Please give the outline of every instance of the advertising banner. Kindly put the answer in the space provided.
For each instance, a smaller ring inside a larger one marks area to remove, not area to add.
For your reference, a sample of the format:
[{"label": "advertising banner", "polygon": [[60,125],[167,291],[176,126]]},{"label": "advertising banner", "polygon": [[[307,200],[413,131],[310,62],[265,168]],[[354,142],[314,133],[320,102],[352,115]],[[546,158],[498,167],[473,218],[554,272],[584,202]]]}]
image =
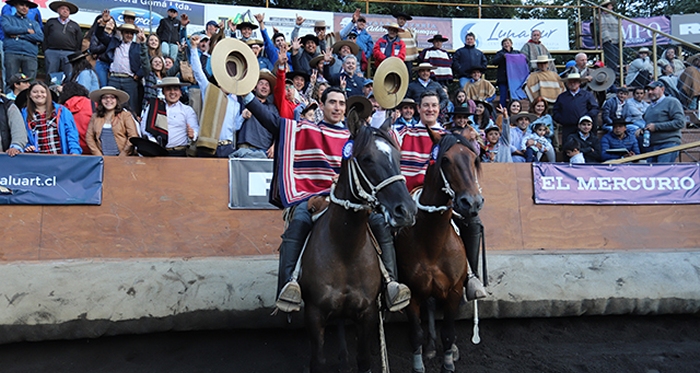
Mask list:
[{"label": "advertising banner", "polygon": [[541,163],[532,164],[535,199],[535,204],[584,204],[607,205],[665,204],[700,204],[700,164],[646,164],[600,165]]},{"label": "advertising banner", "polygon": [[700,14],[694,13],[696,14],[676,15],[671,15],[671,35],[685,40],[690,43],[700,43]]},{"label": "advertising banner", "polygon": [[229,158],[229,176],[230,194],[229,209],[278,209],[268,202],[268,198],[273,172],[273,161],[269,159],[253,159]]},{"label": "advertising banner", "polygon": [[[432,43],[426,41],[436,34],[440,34],[450,40],[443,43],[443,49],[448,50],[452,50],[461,47],[463,43],[454,43],[452,37],[452,23],[450,18],[423,17],[415,16],[412,21],[407,21],[406,27],[414,30],[417,37],[419,49],[432,47]],[[396,23],[396,19],[392,15],[363,14],[367,21],[367,31],[375,42],[378,39],[387,34],[387,30],[382,26],[392,23]],[[334,31],[340,31],[349,23],[351,23],[352,17],[352,13],[336,13],[334,21]]]},{"label": "advertising banner", "polygon": [[496,52],[502,49],[501,41],[508,36],[513,42],[513,48],[519,50],[530,38],[531,32],[536,29],[542,32],[541,42],[551,51],[562,50],[569,50],[569,33],[567,20],[545,19],[525,19],[521,20],[507,19],[452,19],[452,38],[456,49],[463,47],[466,34],[470,32],[474,33],[476,37],[476,47],[485,52]]},{"label": "advertising banner", "polygon": [[[622,20],[622,29],[625,47],[633,47],[652,46],[652,32],[628,21]],[[633,18],[633,20],[648,26],[656,30],[671,34],[671,22],[664,16],[646,18]],[[591,22],[584,22],[582,25],[582,47],[585,49],[595,49],[591,28]],[[657,36],[657,44],[662,45],[669,44],[669,39],[661,36]]]},{"label": "advertising banner", "polygon": [[101,205],[104,162],[102,157],[94,156],[45,155],[23,154],[11,157],[5,154],[0,154],[0,205]]}]

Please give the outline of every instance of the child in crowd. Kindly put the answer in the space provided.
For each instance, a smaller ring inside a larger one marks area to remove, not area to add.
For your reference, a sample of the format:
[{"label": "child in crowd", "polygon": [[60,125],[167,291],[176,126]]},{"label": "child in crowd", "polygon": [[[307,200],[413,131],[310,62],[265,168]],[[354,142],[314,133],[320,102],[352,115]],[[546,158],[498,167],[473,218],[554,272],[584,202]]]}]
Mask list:
[{"label": "child in crowd", "polygon": [[478,101],[492,102],[495,97],[496,92],[495,88],[488,80],[482,79],[482,76],[487,70],[478,67],[471,70],[471,80],[467,82],[463,88],[466,93],[468,99]]},{"label": "child in crowd", "polygon": [[601,146],[600,141],[593,130],[592,118],[586,115],[579,119],[578,127],[578,131],[569,135],[567,139],[575,138],[580,144],[579,148],[585,159],[586,163],[599,163],[601,160]]},{"label": "child in crowd", "polygon": [[[525,150],[525,154],[526,162],[531,162],[540,161],[542,154],[552,150],[552,145],[546,137],[547,127],[545,124],[540,122],[534,125],[534,132],[525,134],[521,141],[521,148]],[[549,162],[553,161],[548,159]]]},{"label": "child in crowd", "polygon": [[585,163],[585,159],[580,151],[580,146],[578,141],[574,138],[570,137],[565,143],[563,148],[565,152],[566,156],[570,158],[570,164],[580,164]]}]

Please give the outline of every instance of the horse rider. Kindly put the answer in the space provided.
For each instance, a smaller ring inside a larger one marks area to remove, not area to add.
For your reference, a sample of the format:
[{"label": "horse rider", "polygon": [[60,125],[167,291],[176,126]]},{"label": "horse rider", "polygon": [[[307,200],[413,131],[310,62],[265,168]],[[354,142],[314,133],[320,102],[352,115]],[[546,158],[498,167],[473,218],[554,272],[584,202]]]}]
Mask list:
[{"label": "horse rider", "polygon": [[[399,130],[394,132],[399,141],[401,149],[401,169],[406,179],[406,185],[410,191],[423,184],[433,145],[426,128],[429,127],[440,132],[445,131],[437,121],[440,110],[440,101],[438,93],[433,91],[426,91],[421,94],[418,104],[418,111],[420,119],[419,123],[413,127],[406,126]],[[481,222],[478,215],[471,217],[457,217],[453,216],[453,220],[457,226],[466,251],[467,260],[471,269],[465,284],[468,300],[483,298],[487,294],[483,285],[478,276],[479,247],[483,230]]]},{"label": "horse rider", "polygon": [[[306,239],[313,227],[312,215],[309,209],[308,199],[314,196],[327,195],[338,171],[328,164],[327,159],[341,159],[343,147],[351,135],[344,123],[346,106],[346,97],[344,92],[336,87],[330,87],[322,95],[319,109],[323,111],[323,121],[317,124],[309,121],[295,121],[281,118],[263,107],[254,97],[252,93],[242,98],[246,107],[275,138],[275,170],[279,162],[295,169],[273,174],[272,185],[279,185],[280,202],[274,201],[275,195],[271,190],[271,203],[284,206],[288,224],[282,237],[278,278],[278,299],[276,303],[277,308],[285,312],[299,311],[302,299],[300,287],[293,273]],[[407,286],[396,281],[396,265],[393,238],[383,216],[374,212],[370,217],[370,227],[381,249],[381,258],[387,270],[385,296],[389,311],[397,311],[407,306],[410,300],[410,291]],[[303,163],[314,163],[310,167],[297,166],[293,158],[295,153],[303,153],[305,149],[314,151],[306,155]],[[312,136],[318,136],[319,130],[322,134],[324,145],[312,141]],[[296,141],[290,141],[292,136],[296,136]]]}]

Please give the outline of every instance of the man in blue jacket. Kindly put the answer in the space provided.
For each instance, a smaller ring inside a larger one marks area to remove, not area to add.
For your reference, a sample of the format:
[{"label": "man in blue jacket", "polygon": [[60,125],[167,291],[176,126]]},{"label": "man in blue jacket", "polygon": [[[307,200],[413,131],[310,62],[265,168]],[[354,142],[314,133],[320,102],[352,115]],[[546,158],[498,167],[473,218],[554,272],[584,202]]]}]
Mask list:
[{"label": "man in blue jacket", "polygon": [[354,32],[357,36],[356,39],[356,43],[360,48],[366,57],[369,58],[372,54],[374,46],[374,42],[370,34],[367,32],[366,27],[367,22],[364,16],[361,16],[359,7],[353,14],[351,22],[346,25],[340,32],[340,35],[343,40],[347,40],[349,35]]},{"label": "man in blue jacket", "polygon": [[452,68],[455,77],[459,78],[460,87],[464,87],[470,77],[470,71],[476,68],[480,68],[485,71],[487,67],[487,60],[483,52],[476,48],[476,43],[475,34],[468,32],[465,37],[465,46],[457,50],[453,56]]},{"label": "man in blue jacket", "polygon": [[4,68],[6,76],[11,76],[17,73],[21,72],[33,79],[36,77],[38,65],[38,45],[43,42],[44,37],[41,25],[35,20],[28,17],[29,9],[37,7],[37,4],[27,0],[11,0],[6,3],[15,7],[16,11],[14,15],[3,14],[1,25],[5,36],[4,45],[5,61]]},{"label": "man in blue jacket", "polygon": [[[5,34],[2,27],[2,25],[0,22],[0,63],[1,71],[0,90],[5,89],[4,85],[10,77],[10,75],[6,75],[6,72],[4,66],[4,53],[3,42],[5,39]],[[37,21],[43,32],[43,25],[41,15],[39,11],[36,7],[32,8],[31,9],[31,5],[27,14],[27,18]],[[16,14],[16,8],[9,4],[5,4],[0,11],[0,15],[12,15]],[[11,90],[9,83],[7,89]]]}]

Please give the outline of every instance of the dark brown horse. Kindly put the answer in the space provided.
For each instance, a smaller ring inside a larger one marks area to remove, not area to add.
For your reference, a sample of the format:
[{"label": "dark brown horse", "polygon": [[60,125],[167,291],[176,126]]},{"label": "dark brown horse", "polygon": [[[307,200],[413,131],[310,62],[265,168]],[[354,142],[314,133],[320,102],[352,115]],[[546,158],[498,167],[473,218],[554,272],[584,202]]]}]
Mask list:
[{"label": "dark brown horse", "polygon": [[476,215],[483,203],[478,183],[479,163],[477,155],[464,137],[453,134],[441,135],[427,129],[434,144],[430,163],[427,169],[423,188],[416,197],[419,210],[413,227],[401,230],[395,241],[399,274],[399,278],[409,286],[412,295],[410,303],[406,309],[410,325],[410,340],[414,355],[414,372],[424,372],[422,357],[423,331],[421,325],[421,307],[428,298],[434,298],[443,309],[444,315],[441,332],[443,350],[445,355],[442,372],[454,372],[454,356],[458,351],[454,343],[456,338],[454,322],[463,293],[463,284],[468,272],[468,268],[464,246],[452,224],[453,210],[464,216]]},{"label": "dark brown horse", "polygon": [[[405,179],[399,172],[399,150],[386,132],[361,125],[356,120],[348,120],[353,145],[350,152],[346,146],[340,174],[335,187],[331,192],[331,205],[315,224],[302,257],[303,268],[300,280],[305,308],[305,324],[310,334],[312,345],[311,372],[326,372],[324,352],[324,335],[327,322],[336,319],[349,319],[355,321],[357,328],[357,363],[359,372],[369,372],[371,367],[371,347],[378,344],[369,337],[376,335],[379,308],[378,297],[383,285],[377,252],[371,242],[368,230],[369,215],[372,210],[382,213],[392,227],[410,226],[414,221],[416,206],[406,190]],[[341,365],[347,367],[347,352],[341,352]]]}]

